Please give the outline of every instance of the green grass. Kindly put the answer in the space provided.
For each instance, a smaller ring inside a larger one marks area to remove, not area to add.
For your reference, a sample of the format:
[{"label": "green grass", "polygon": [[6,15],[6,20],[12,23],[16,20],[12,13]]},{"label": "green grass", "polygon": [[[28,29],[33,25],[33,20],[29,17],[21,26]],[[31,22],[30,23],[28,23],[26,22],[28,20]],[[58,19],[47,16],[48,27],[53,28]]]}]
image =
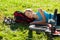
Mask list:
[{"label": "green grass", "polygon": [[[38,8],[40,8],[49,12],[50,13],[53,13],[55,11],[53,10],[57,8],[59,13],[60,11],[60,1],[58,0],[0,0],[0,39],[5,40],[26,40],[28,38],[28,34],[29,30],[28,32],[28,26],[23,26],[22,24],[20,25],[21,24],[10,25],[12,26],[8,25],[4,25],[2,22],[4,16],[9,17],[7,16],[13,17],[13,13],[17,10],[24,12],[25,9],[30,8],[34,10],[36,12]],[[46,40],[47,39],[46,35],[42,35],[45,33],[42,33],[39,35],[36,34],[34,30],[33,35],[33,36],[32,40]],[[60,38],[59,37],[57,37],[53,39],[57,40],[60,40]],[[48,10],[49,8],[49,11]],[[10,29],[10,27],[11,27],[11,28]],[[15,30],[12,30],[13,29]]]}]

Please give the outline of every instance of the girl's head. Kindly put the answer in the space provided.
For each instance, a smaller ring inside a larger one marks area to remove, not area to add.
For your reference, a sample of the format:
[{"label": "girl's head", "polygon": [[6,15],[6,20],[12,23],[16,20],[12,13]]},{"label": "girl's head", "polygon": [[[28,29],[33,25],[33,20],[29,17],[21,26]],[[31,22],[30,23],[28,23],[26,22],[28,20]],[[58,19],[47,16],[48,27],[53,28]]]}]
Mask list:
[{"label": "girl's head", "polygon": [[33,11],[30,9],[26,9],[25,12],[24,12],[27,17],[32,18],[33,18]]}]

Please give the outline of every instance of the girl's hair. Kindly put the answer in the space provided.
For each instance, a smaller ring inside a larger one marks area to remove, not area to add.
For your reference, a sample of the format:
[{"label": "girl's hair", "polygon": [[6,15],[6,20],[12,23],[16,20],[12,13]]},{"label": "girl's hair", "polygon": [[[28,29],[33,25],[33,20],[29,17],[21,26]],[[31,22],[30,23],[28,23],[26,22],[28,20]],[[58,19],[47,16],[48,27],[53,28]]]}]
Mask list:
[{"label": "girl's hair", "polygon": [[15,11],[17,12],[14,12],[15,21],[18,22],[23,22],[21,21],[25,22],[26,21],[28,23],[34,21],[36,19],[32,18],[32,19],[27,17],[25,14],[19,11]]},{"label": "girl's hair", "polygon": [[33,11],[30,9],[26,9],[24,12],[25,15],[26,11],[31,12]]}]

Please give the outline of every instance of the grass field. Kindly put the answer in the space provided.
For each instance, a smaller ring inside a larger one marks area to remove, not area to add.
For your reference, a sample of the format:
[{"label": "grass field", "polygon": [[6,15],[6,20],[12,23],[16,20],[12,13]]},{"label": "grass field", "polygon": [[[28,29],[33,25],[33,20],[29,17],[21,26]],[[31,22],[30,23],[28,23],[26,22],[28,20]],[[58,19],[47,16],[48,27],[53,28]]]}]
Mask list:
[{"label": "grass field", "polygon": [[[28,24],[27,26],[22,24],[18,24],[12,25],[14,24],[10,25],[4,25],[2,22],[2,21],[5,16],[7,17],[10,16],[8,17],[13,17],[13,14],[16,10],[24,12],[25,9],[30,8],[34,10],[36,12],[38,8],[40,8],[49,12],[49,13],[53,13],[54,11],[54,9],[58,9],[58,12],[60,12],[60,0],[0,0],[0,40],[24,40],[28,39],[28,31],[29,33],[28,28]],[[39,35],[36,34],[34,30],[33,32],[33,36],[32,40],[46,40],[47,38],[46,34],[45,36],[44,33],[42,33]],[[54,40],[60,40],[60,38],[59,37],[55,37]],[[49,9],[49,10],[48,11],[48,9]]]}]

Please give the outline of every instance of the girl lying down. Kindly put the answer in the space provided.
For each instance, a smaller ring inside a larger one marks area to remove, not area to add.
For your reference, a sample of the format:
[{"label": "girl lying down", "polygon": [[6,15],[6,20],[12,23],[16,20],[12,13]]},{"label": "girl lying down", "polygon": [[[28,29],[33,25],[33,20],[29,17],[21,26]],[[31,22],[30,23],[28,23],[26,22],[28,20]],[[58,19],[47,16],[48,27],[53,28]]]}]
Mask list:
[{"label": "girl lying down", "polygon": [[48,12],[41,10],[43,9],[38,9],[38,11],[36,12],[32,11],[34,10],[28,9],[26,10],[24,11],[26,12],[24,12],[27,17],[32,19],[33,17],[35,20],[29,24],[35,24],[46,25],[48,21],[49,18],[53,18],[53,15],[48,13]]},{"label": "girl lying down", "polygon": [[26,9],[24,13],[20,12],[21,11],[16,11],[14,12],[15,22],[20,22],[18,23],[25,22],[32,24],[38,24],[43,25],[47,24],[48,20],[50,17],[53,18],[53,15],[48,13],[48,12],[41,10],[43,9],[38,9],[38,12],[34,12],[34,11],[30,9]]}]

